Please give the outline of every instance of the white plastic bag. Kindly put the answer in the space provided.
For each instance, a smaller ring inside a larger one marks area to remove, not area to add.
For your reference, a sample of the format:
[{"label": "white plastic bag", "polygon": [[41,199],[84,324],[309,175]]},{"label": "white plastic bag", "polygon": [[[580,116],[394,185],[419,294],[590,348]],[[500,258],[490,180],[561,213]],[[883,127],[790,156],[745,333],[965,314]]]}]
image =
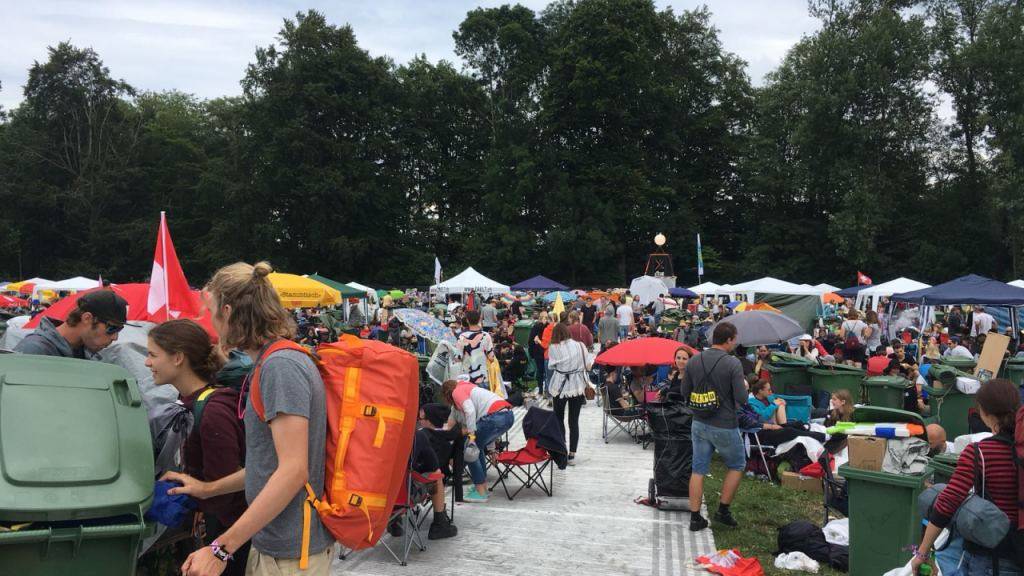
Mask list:
[{"label": "white plastic bag", "polygon": [[976,394],[980,389],[981,383],[978,379],[959,376],[956,379],[956,386],[962,393],[970,395]]},{"label": "white plastic bag", "polygon": [[775,559],[774,564],[776,568],[788,570],[798,570],[813,573],[818,573],[819,569],[819,563],[801,552],[782,553]]},{"label": "white plastic bag", "polygon": [[914,576],[911,566],[909,562],[904,566],[893,569],[883,574],[883,576]]},{"label": "white plastic bag", "polygon": [[824,536],[829,544],[849,546],[849,522],[848,518],[831,520],[823,529]]}]

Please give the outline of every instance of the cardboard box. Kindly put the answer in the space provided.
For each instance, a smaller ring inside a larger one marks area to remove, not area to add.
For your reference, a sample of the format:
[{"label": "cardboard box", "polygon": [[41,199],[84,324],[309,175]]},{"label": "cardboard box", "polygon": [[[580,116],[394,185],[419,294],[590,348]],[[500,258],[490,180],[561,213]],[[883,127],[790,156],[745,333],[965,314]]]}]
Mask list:
[{"label": "cardboard box", "polygon": [[1009,337],[1005,335],[996,333],[987,333],[985,342],[973,374],[984,382],[995,377],[998,373],[1001,366],[1010,341]]},{"label": "cardboard box", "polygon": [[797,473],[789,471],[784,471],[781,476],[781,485],[796,490],[816,494],[822,494],[823,490],[822,479],[818,478],[802,476]]},{"label": "cardboard box", "polygon": [[870,436],[848,436],[849,466],[862,470],[875,471],[881,471],[886,451],[887,439]]}]

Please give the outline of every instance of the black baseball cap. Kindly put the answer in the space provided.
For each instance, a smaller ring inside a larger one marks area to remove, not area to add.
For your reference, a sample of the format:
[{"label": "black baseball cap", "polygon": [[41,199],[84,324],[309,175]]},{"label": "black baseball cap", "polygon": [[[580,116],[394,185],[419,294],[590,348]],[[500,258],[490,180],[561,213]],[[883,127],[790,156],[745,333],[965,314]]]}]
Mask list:
[{"label": "black baseball cap", "polygon": [[90,312],[99,321],[115,327],[123,327],[127,321],[127,301],[112,290],[106,289],[88,292],[82,295],[77,302],[77,307],[84,312]]}]

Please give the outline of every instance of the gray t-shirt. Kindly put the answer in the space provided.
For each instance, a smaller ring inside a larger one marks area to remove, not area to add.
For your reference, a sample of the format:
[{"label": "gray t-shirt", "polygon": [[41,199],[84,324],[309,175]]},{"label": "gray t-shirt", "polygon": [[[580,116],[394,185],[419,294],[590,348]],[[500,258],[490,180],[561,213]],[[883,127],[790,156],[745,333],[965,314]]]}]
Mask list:
[{"label": "gray t-shirt", "polygon": [[709,388],[715,390],[719,401],[718,411],[712,415],[694,414],[694,419],[711,426],[728,429],[737,428],[738,424],[736,413],[739,408],[747,399],[742,366],[739,360],[734,356],[716,348],[710,348],[693,357],[687,364],[680,390],[684,399],[688,399],[695,383],[702,383],[707,379],[710,384]]},{"label": "gray t-shirt", "polygon": [[[246,499],[250,504],[264,487],[278,464],[269,424],[278,414],[292,414],[309,419],[308,453],[309,483],[318,496],[323,494],[326,429],[326,411],[324,385],[316,367],[305,353],[295,350],[283,350],[275,353],[264,362],[260,375],[260,391],[265,411],[266,422],[260,421],[249,401],[244,416],[246,439],[246,468],[245,487]],[[253,537],[253,546],[262,553],[278,558],[300,558],[303,527],[303,506],[307,494],[304,486],[281,513]],[[312,515],[309,554],[318,554],[335,542],[314,511]]]},{"label": "gray t-shirt", "polygon": [[498,321],[498,315],[496,307],[489,304],[482,307],[481,312],[481,322],[483,326],[490,327],[496,326]]}]

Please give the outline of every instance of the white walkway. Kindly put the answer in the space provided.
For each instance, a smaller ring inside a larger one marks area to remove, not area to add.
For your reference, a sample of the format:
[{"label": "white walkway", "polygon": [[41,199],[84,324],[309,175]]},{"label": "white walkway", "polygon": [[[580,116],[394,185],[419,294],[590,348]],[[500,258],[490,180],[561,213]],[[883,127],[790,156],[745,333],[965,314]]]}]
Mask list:
[{"label": "white walkway", "polygon": [[[605,445],[601,438],[601,409],[591,401],[583,410],[581,417],[581,439],[576,466],[554,471],[555,495],[550,498],[537,491],[525,490],[513,501],[508,501],[499,487],[487,504],[456,504],[455,521],[460,533],[453,539],[427,542],[427,551],[412,550],[407,567],[399,566],[381,546],[335,561],[331,574],[479,576],[483,574],[519,576],[678,575],[707,574],[696,569],[693,559],[715,549],[710,529],[696,535],[688,531],[688,512],[664,512],[633,503],[636,497],[646,495],[649,479],[652,475],[653,447],[643,450],[623,435]],[[524,411],[517,409],[517,422],[511,434],[514,449],[525,443],[519,423]]]}]

